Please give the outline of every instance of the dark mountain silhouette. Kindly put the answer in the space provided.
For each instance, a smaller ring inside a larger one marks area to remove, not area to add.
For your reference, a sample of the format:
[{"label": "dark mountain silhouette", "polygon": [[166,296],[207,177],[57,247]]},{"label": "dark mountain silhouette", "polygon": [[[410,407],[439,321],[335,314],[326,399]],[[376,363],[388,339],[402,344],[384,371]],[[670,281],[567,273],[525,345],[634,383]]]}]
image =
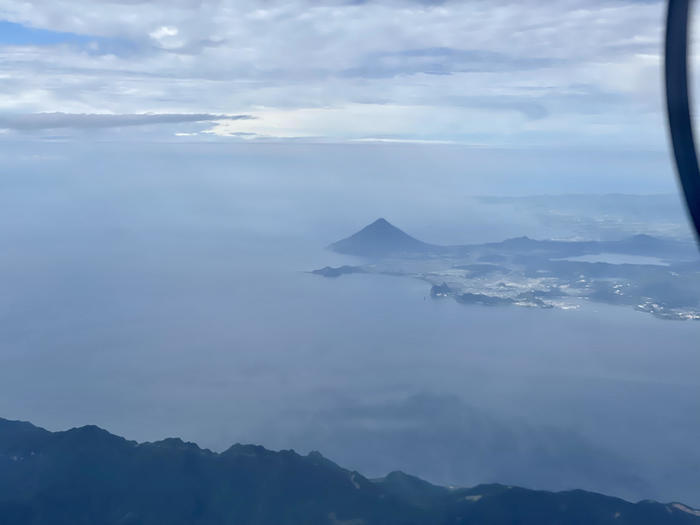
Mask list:
[{"label": "dark mountain silhouette", "polygon": [[328,266],[321,269],[313,270],[311,273],[322,276],[331,278],[335,278],[345,274],[362,273],[367,273],[362,267],[344,265],[339,267],[332,267]]},{"label": "dark mountain silhouette", "polygon": [[382,257],[391,255],[424,253],[439,250],[440,247],[422,242],[416,239],[397,228],[384,219],[380,218],[353,235],[330,245],[331,249],[339,253],[369,257]]},{"label": "dark mountain silhouette", "polygon": [[525,236],[484,244],[443,246],[426,243],[418,240],[396,227],[384,219],[380,218],[353,235],[330,245],[329,248],[339,253],[374,258],[407,255],[433,255],[437,254],[462,256],[477,251],[487,253],[535,255],[553,257],[564,257],[604,253],[614,253],[634,255],[672,256],[697,261],[697,249],[693,243],[655,237],[641,234],[615,241],[576,241],[536,240]]},{"label": "dark mountain silhouette", "polygon": [[24,423],[0,419],[0,522],[4,525],[210,525],[234,524],[239,525],[368,525],[511,524],[530,525],[567,524],[596,525],[613,524],[634,525],[700,524],[700,513],[681,504],[663,504],[647,501],[635,504],[619,499],[581,491],[554,493],[497,485],[483,485],[468,489],[447,489],[398,472],[374,481],[342,468],[315,452],[302,456],[292,451],[273,452],[255,445],[234,445],[220,455],[176,438],[141,444],[118,437],[92,425],[54,433]]}]

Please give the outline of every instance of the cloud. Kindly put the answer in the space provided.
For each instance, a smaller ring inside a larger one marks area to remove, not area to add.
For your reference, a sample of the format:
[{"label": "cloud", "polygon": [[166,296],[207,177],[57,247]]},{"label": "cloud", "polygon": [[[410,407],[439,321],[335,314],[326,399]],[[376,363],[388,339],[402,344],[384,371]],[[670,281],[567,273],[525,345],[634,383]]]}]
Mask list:
[{"label": "cloud", "polygon": [[157,29],[148,35],[157,40],[160,40],[167,37],[177,36],[179,32],[177,28],[165,26],[162,26]]},{"label": "cloud", "polygon": [[373,54],[367,57],[367,61],[360,66],[348,69],[340,73],[342,76],[371,78],[380,77],[388,77],[421,73],[435,75],[444,75],[456,73],[475,72],[515,72],[530,69],[538,69],[554,65],[557,61],[546,58],[538,58],[518,57],[503,53],[480,50],[471,50],[440,47],[436,48],[410,49],[393,52],[382,52]]},{"label": "cloud", "polygon": [[149,33],[149,37],[156,42],[158,46],[164,49],[170,49],[175,50],[184,46],[185,44],[179,37],[178,39],[179,31],[177,27],[161,26]]},{"label": "cloud", "polygon": [[[84,0],[0,2],[0,18],[24,27],[89,38],[99,49],[88,53],[83,46],[42,46],[35,31],[22,32],[21,44],[0,45],[0,111],[13,114],[45,112],[139,114],[146,112],[228,114],[313,114],[313,118],[285,121],[283,133],[276,136],[273,129],[236,129],[231,133],[251,132],[280,137],[318,136],[318,121],[332,123],[332,139],[391,136],[397,134],[373,114],[358,127],[357,112],[342,109],[370,105],[364,113],[374,113],[378,104],[406,110],[406,139],[462,140],[459,135],[483,135],[482,128],[489,128],[488,141],[496,146],[537,142],[599,143],[608,147],[613,139],[643,147],[665,147],[661,100],[659,54],[663,25],[662,1],[600,0],[563,0],[559,2],[500,0],[485,2],[382,0],[371,2],[280,0],[208,3],[205,11],[199,0],[151,1],[124,0],[95,3]],[[428,115],[419,127],[413,123],[416,112]]]},{"label": "cloud", "polygon": [[157,114],[153,113],[133,114],[74,114],[55,112],[53,113],[43,113],[12,115],[0,115],[0,129],[5,129],[19,131],[29,131],[66,128],[79,129],[114,128],[120,127],[162,124],[193,123],[201,122],[246,120],[253,119],[250,115],[183,114]]}]

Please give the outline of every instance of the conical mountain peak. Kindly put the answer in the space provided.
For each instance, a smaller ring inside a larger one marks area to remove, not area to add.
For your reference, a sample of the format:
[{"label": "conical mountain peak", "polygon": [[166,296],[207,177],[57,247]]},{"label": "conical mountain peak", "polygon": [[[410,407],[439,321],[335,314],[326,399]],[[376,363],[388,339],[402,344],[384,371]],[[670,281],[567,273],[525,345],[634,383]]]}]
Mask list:
[{"label": "conical mountain peak", "polygon": [[370,257],[384,257],[397,254],[423,253],[433,251],[436,247],[418,240],[393,225],[384,218],[379,218],[352,236],[335,243],[329,247],[333,250],[340,253]]}]

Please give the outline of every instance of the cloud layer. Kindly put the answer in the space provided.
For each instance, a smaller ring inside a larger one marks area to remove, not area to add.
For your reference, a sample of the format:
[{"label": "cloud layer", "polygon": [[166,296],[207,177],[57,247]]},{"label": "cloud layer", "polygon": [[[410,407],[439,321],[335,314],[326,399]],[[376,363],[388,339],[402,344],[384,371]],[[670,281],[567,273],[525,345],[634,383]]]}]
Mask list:
[{"label": "cloud layer", "polygon": [[66,42],[44,36],[33,43],[25,36],[16,43],[0,40],[0,114],[46,112],[136,114],[250,114],[260,117],[254,121],[228,121],[207,129],[221,136],[316,137],[337,140],[368,139],[457,141],[473,144],[611,144],[659,146],[664,139],[659,73],[663,9],[661,1],[564,0],[560,2],[510,1],[428,2],[393,0],[371,2],[247,1],[237,2],[181,0],[175,2],[127,0],[92,2],[83,0],[0,2],[0,18],[18,26],[81,36]]},{"label": "cloud layer", "polygon": [[248,120],[254,118],[247,115],[181,114],[72,114],[56,112],[52,113],[43,113],[12,115],[0,115],[0,129],[25,131],[70,128],[79,129],[113,128],[117,127],[140,126],[158,124],[170,124],[200,122],[223,121]]}]

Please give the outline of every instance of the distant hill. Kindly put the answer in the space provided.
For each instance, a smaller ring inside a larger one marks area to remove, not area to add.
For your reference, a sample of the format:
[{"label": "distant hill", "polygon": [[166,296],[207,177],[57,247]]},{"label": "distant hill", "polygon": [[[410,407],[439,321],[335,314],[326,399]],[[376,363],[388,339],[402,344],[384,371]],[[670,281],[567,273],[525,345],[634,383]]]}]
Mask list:
[{"label": "distant hill", "polygon": [[422,242],[407,234],[384,219],[380,218],[353,235],[330,245],[329,248],[339,253],[369,257],[382,257],[390,255],[425,253],[441,249],[440,247]]},{"label": "distant hill", "polygon": [[639,234],[634,236],[614,241],[571,241],[535,240],[525,236],[509,239],[499,242],[470,247],[496,249],[506,253],[520,253],[524,254],[538,252],[554,257],[574,256],[587,254],[614,253],[634,255],[650,255],[667,256],[696,259],[698,255],[697,248],[692,242],[686,242],[670,239],[659,238],[644,234]]},{"label": "distant hill", "polygon": [[320,269],[314,270],[310,273],[326,277],[335,278],[343,275],[357,273],[366,273],[364,269],[360,267],[344,265],[339,267],[332,267],[328,266]]},{"label": "distant hill", "polygon": [[380,218],[351,236],[331,244],[329,248],[338,253],[375,258],[441,254],[451,256],[461,256],[478,251],[502,254],[518,254],[554,257],[565,257],[589,254],[610,253],[678,257],[690,260],[697,260],[698,255],[697,248],[694,243],[660,238],[642,234],[615,241],[571,241],[537,240],[524,236],[486,244],[444,246],[427,243],[416,239],[382,218]]},{"label": "distant hill", "polygon": [[397,471],[379,480],[370,480],[355,472],[344,469],[314,452],[304,457],[292,451],[273,452],[255,445],[235,445],[219,454],[176,439],[141,444],[118,437],[92,425],[53,433],[25,423],[0,419],[0,522],[4,525],[215,525],[385,525],[512,524],[527,525],[570,524],[593,525],[700,524],[700,512],[679,504],[663,504],[647,501],[635,504],[619,499],[581,491],[554,493],[497,485],[483,485],[468,489],[451,489],[437,486]]}]

